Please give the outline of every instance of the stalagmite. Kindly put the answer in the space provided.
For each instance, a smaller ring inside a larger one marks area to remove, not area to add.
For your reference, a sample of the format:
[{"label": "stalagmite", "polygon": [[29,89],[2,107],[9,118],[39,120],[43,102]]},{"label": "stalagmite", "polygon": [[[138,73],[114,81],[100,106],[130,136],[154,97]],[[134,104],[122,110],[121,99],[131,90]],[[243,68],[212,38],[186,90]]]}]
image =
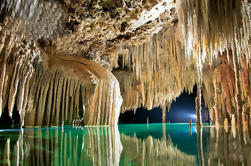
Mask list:
[{"label": "stalagmite", "polygon": [[197,89],[198,93],[197,91],[197,96],[195,100],[196,106],[196,117],[197,115],[196,122],[197,126],[201,126],[202,124],[201,108],[201,90],[200,85],[196,86],[199,87]]}]

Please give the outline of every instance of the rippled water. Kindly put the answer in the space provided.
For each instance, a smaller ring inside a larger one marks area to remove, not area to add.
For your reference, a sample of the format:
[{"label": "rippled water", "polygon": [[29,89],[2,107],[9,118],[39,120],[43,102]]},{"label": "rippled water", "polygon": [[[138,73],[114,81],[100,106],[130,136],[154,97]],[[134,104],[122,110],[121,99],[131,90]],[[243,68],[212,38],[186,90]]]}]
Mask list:
[{"label": "rippled water", "polygon": [[79,128],[67,127],[37,128],[25,129],[21,130],[17,129],[0,130],[0,165],[87,165],[110,166],[115,165],[130,166],[147,165],[151,166],[168,165],[224,165],[251,165],[251,145],[249,131],[243,132],[235,131],[230,128],[226,130],[223,128],[217,129],[213,127],[204,126],[201,130],[197,130],[193,125],[191,131],[188,124],[151,124],[149,125],[144,124],[140,125],[120,125],[117,127],[85,127]]}]

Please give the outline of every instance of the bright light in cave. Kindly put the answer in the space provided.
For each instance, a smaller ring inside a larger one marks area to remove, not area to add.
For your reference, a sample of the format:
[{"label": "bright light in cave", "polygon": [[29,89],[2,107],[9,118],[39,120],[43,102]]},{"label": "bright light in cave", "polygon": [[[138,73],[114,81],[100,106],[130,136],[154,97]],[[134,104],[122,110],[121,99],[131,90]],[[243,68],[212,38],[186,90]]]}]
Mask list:
[{"label": "bright light in cave", "polygon": [[189,116],[192,120],[196,120],[197,117],[196,114],[189,114]]},{"label": "bright light in cave", "polygon": [[[197,90],[195,86],[193,92],[193,93],[190,94],[186,92],[183,92],[171,105],[170,112],[166,111],[166,117],[165,122],[168,123],[189,123],[190,118],[194,124],[196,121],[195,99]],[[162,110],[160,107],[156,107],[151,110],[148,110],[144,108],[140,108],[136,109],[135,113],[132,111],[127,111],[124,113],[120,113],[119,123],[145,123],[149,122],[150,123],[162,123]],[[209,113],[207,109],[202,104],[202,120],[204,123],[208,123],[208,115]]]}]

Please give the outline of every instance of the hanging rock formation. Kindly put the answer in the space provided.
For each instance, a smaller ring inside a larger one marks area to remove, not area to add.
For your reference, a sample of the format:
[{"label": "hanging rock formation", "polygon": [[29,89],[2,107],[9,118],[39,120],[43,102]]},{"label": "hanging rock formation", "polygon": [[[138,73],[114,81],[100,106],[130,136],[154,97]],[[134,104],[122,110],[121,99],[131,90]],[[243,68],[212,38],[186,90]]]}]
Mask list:
[{"label": "hanging rock formation", "polygon": [[[120,88],[117,80],[110,71],[116,62],[116,57],[112,57],[112,53],[122,40],[132,38],[129,42],[143,43],[150,34],[158,31],[158,27],[165,24],[161,22],[157,22],[157,27],[151,27],[156,23],[155,19],[161,14],[168,14],[162,17],[167,20],[170,13],[167,9],[171,7],[166,4],[153,1],[140,2],[108,1],[67,1],[60,3],[56,1],[49,2],[45,1],[3,1],[1,4],[1,15],[3,19],[1,21],[1,58],[0,115],[3,120],[9,119],[10,123],[19,123],[26,126],[59,125],[69,124],[80,125],[103,125],[105,124],[116,125],[119,116],[122,99],[120,95]],[[141,33],[140,27],[148,31],[139,35],[143,36],[138,40],[138,33]],[[142,17],[141,24],[137,24],[138,17]],[[159,10],[156,16],[149,15],[157,10]],[[154,19],[154,23],[150,22]]]},{"label": "hanging rock formation", "polygon": [[202,97],[210,113],[210,120],[217,126],[225,124],[244,127],[250,124],[251,109],[250,41],[251,23],[250,2],[246,0],[226,0],[222,1],[194,0],[145,0],[141,1],[135,0],[87,0],[41,1],[5,0],[1,2],[0,37],[0,115],[2,119],[28,126],[57,125],[71,124],[78,125],[92,125],[117,124],[119,113],[129,110],[134,110],[142,106],[150,110],[154,107],[161,106],[164,120],[166,109],[184,91],[192,92],[194,86],[197,85],[197,93],[196,104],[198,124],[202,124],[200,120]]},{"label": "hanging rock formation", "polygon": [[199,1],[195,0],[189,1],[184,0],[177,3],[180,22],[183,30],[183,34],[185,42],[185,54],[188,58],[193,57],[197,58],[198,82],[199,86],[206,105],[210,111],[210,117],[212,122],[215,122],[216,126],[223,125],[224,120],[232,123],[232,125],[238,124],[238,126],[247,126],[250,118],[250,96],[251,70],[250,66],[251,58],[250,46],[251,22],[250,2],[245,0],[237,1],[233,0],[229,1]]},{"label": "hanging rock formation", "polygon": [[[53,54],[53,48],[47,48],[47,52],[37,47],[23,48],[14,48],[10,50],[19,49],[19,53],[3,50],[4,55],[10,54],[2,64],[3,70],[2,76],[3,80],[2,93],[1,103],[2,101],[2,108],[7,110],[9,117],[13,117],[15,110],[20,118],[20,124],[28,126],[59,125],[66,123],[70,124],[75,119],[81,119],[84,124],[92,125],[111,124],[117,124],[117,120],[120,112],[120,108],[122,101],[120,93],[119,83],[112,73],[108,71],[100,65],[84,58],[68,56],[60,56]],[[29,51],[29,54],[23,54],[20,49],[24,50],[24,53]]]},{"label": "hanging rock formation", "polygon": [[[250,57],[250,3],[247,1],[200,1],[195,0],[189,1],[183,0],[176,3],[179,21],[178,24],[162,30],[148,42],[140,46],[124,47],[127,49],[122,51],[122,69],[131,71],[130,75],[122,72],[115,74],[121,85],[122,95],[124,99],[122,110],[135,109],[142,106],[150,110],[152,107],[161,106],[165,113],[165,108],[184,90],[192,91],[192,87],[197,83],[197,93],[196,104],[198,125],[202,124],[199,120],[201,116],[201,104],[203,96],[206,106],[210,111],[210,118],[212,123],[218,127],[226,121],[230,124],[246,127],[250,124],[250,94],[251,90],[249,86],[251,82],[250,67],[251,58]],[[169,93],[166,89],[170,89]]]},{"label": "hanging rock formation", "polygon": [[177,40],[178,36],[172,34],[176,33],[176,29],[172,29],[169,31],[162,31],[155,35],[153,37],[150,41],[138,46],[127,46],[118,53],[121,60],[122,67],[113,72],[119,81],[120,83],[121,91],[124,101],[122,105],[122,112],[131,109],[135,109],[141,106],[145,107],[149,110],[160,105],[163,110],[170,105],[172,101],[178,97],[184,89],[185,90],[192,93],[193,87],[196,82],[196,65],[194,65],[194,59],[186,60],[185,56],[182,56],[183,52],[180,41]]}]

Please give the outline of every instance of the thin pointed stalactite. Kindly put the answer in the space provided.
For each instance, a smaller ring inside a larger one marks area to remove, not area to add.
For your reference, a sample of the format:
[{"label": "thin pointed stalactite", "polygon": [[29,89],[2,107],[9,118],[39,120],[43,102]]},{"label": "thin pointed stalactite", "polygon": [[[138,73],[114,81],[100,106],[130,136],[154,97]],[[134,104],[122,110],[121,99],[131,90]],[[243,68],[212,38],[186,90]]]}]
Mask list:
[{"label": "thin pointed stalactite", "polygon": [[201,106],[202,108],[202,91],[201,93],[202,89],[202,81],[204,81],[200,79],[202,79],[202,69],[201,54],[199,54],[197,66],[198,79],[197,88],[197,96],[195,100],[196,106],[196,117],[197,115],[196,122],[197,126],[202,126],[202,117],[201,113],[202,109]]},{"label": "thin pointed stalactite", "polygon": [[198,126],[202,126],[202,122],[201,107],[201,89],[199,85],[196,87],[198,88],[197,91],[197,97],[195,98],[196,108],[196,125]]},{"label": "thin pointed stalactite", "polygon": [[162,109],[162,123],[166,123],[166,107],[160,109]]}]

